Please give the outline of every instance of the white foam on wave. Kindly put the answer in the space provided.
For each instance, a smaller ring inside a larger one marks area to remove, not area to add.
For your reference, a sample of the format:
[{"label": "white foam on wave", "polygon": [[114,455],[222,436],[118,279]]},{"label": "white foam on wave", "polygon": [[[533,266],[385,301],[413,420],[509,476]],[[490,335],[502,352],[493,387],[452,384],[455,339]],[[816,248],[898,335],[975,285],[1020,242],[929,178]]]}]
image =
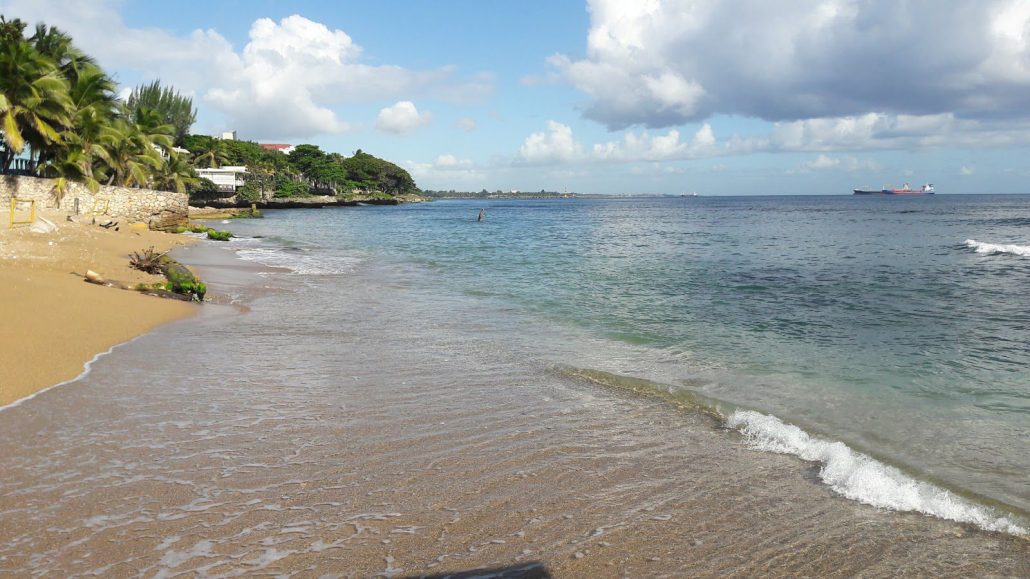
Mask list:
[{"label": "white foam on wave", "polygon": [[753,448],[764,451],[794,455],[806,460],[822,463],[819,475],[822,481],[844,497],[881,508],[899,511],[914,511],[954,521],[974,524],[986,530],[1005,532],[1023,536],[1029,532],[1009,517],[999,516],[987,507],[975,505],[946,490],[925,482],[917,481],[898,470],[850,448],[842,442],[832,442],[813,437],[798,427],[784,423],[776,417],[752,411],[735,411],[727,418],[727,425],[740,431]]},{"label": "white foam on wave", "polygon": [[83,371],[75,377],[36,391],[29,395],[4,405],[0,406],[0,412],[20,405],[36,397],[56,388],[73,383],[83,378],[89,374],[94,363],[102,357],[112,353],[116,348],[130,343],[146,334],[142,334],[129,340],[112,346],[108,349],[102,352],[97,353],[88,361],[84,364]]},{"label": "white foam on wave", "polygon": [[1030,256],[1030,246],[1026,246],[1011,244],[994,244],[981,242],[971,239],[967,239],[964,243],[967,247],[974,249],[975,253],[990,254],[1007,253],[1022,256]]},{"label": "white foam on wave", "polygon": [[302,250],[288,250],[284,248],[273,248],[261,247],[259,248],[242,248],[237,251],[237,255],[242,259],[259,263],[272,267],[288,269],[294,274],[309,275],[333,275],[349,273],[361,262],[359,258],[348,256],[322,254],[309,252]]}]

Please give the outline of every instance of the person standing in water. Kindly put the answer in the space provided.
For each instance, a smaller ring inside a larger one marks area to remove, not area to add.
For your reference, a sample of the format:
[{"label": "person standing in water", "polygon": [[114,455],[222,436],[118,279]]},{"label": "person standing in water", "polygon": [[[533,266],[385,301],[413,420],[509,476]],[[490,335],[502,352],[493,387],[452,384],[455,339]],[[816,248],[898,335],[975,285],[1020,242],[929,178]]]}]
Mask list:
[{"label": "person standing in water", "polygon": [[478,215],[477,222],[482,222],[484,218],[485,214],[485,209],[481,208]]}]

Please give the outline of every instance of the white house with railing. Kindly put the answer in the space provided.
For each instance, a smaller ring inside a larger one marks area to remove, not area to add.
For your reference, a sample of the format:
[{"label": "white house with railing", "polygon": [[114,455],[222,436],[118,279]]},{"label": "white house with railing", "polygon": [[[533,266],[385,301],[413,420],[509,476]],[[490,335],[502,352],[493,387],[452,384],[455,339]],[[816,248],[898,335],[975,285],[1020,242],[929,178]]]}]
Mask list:
[{"label": "white house with railing", "polygon": [[219,168],[199,168],[196,170],[198,177],[204,178],[208,179],[217,185],[220,191],[227,192],[234,192],[245,184],[244,176],[247,172],[246,166],[224,166]]}]

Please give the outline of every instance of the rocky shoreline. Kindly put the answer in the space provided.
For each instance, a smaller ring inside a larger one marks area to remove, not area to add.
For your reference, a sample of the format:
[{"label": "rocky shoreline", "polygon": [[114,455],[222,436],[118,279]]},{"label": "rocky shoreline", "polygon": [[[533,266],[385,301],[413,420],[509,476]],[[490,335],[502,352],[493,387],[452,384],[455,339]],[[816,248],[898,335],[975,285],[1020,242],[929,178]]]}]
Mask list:
[{"label": "rocky shoreline", "polygon": [[275,198],[254,202],[236,199],[231,197],[222,199],[196,200],[197,206],[191,206],[191,216],[195,210],[207,208],[216,209],[245,209],[255,206],[259,209],[317,208],[339,206],[380,205],[399,205],[405,203],[417,203],[430,201],[430,199],[419,195],[408,194],[388,197],[359,195],[343,198],[331,195],[287,198]]}]

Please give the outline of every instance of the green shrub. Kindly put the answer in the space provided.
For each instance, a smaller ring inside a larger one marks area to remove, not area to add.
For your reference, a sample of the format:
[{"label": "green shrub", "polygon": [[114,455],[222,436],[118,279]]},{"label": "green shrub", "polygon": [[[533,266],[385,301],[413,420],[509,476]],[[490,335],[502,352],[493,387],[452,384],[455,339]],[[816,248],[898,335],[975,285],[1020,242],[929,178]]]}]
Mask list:
[{"label": "green shrub", "polygon": [[187,192],[190,199],[207,199],[219,197],[220,193],[218,186],[213,182],[206,178],[197,178],[196,183],[192,183],[187,186]]},{"label": "green shrub", "polygon": [[220,231],[212,229],[207,229],[207,235],[208,239],[219,241],[227,241],[234,236],[230,231]]},{"label": "green shrub", "polygon": [[236,190],[236,196],[238,200],[243,200],[252,202],[261,200],[262,195],[257,183],[251,180],[246,182],[243,186]]}]

